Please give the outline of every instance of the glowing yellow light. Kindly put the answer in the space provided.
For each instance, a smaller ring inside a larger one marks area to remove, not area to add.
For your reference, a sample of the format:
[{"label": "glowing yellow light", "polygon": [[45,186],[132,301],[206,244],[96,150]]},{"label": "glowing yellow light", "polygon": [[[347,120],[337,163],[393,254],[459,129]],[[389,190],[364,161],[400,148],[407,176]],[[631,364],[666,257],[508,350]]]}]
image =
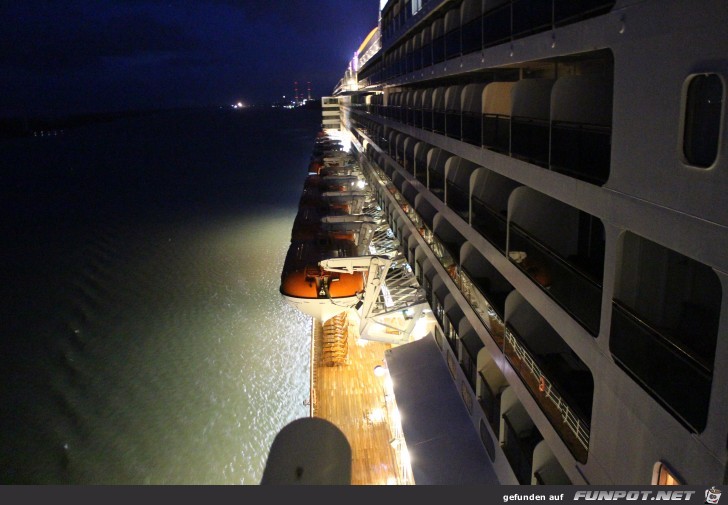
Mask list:
[{"label": "glowing yellow light", "polygon": [[370,411],[369,416],[368,415],[369,419],[372,423],[379,423],[383,422],[385,418],[385,414],[383,409],[381,408],[375,408]]},{"label": "glowing yellow light", "polygon": [[401,449],[401,456],[402,466],[407,467],[411,466],[410,465],[411,460],[410,455],[406,447],[405,447]]},{"label": "glowing yellow light", "polygon": [[401,417],[400,413],[398,409],[394,409],[391,414],[391,418],[393,423],[397,426],[401,425]]}]

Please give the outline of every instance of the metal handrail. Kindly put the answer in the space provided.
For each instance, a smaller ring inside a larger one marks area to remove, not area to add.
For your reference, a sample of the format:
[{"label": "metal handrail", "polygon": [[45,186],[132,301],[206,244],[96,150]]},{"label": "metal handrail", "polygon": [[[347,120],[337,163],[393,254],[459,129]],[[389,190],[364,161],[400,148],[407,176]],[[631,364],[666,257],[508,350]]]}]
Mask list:
[{"label": "metal handrail", "polygon": [[525,347],[521,345],[517,338],[508,327],[506,327],[505,334],[506,341],[514,350],[521,363],[525,364],[528,370],[536,381],[540,384],[540,388],[547,399],[551,400],[561,415],[562,420],[570,429],[582,446],[587,450],[589,446],[590,430],[589,425],[577,415],[564,399],[555,386],[541,370],[538,366],[530,353]]}]

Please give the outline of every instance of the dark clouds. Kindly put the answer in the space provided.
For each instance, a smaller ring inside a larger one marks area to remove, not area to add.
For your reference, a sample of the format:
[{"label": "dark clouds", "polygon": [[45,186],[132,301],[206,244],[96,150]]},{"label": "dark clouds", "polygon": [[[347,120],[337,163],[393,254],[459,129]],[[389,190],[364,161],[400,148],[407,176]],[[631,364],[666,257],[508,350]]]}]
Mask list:
[{"label": "dark clouds", "polygon": [[74,0],[66,1],[19,0],[0,3],[3,28],[0,32],[0,115],[29,115],[231,103],[234,99],[252,102],[270,101],[293,93],[293,81],[299,81],[300,90],[310,81],[315,96],[330,93],[357,47],[377,21],[378,0],[209,0],[187,1],[133,0]]}]

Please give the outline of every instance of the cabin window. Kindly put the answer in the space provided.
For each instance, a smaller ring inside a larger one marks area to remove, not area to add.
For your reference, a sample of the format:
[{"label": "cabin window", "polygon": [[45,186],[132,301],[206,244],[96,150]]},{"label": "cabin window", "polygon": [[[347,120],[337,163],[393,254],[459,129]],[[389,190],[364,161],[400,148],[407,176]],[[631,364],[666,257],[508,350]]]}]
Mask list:
[{"label": "cabin window", "polygon": [[721,124],[721,115],[723,100],[723,82],[717,74],[704,74],[691,77],[688,82],[685,106],[683,140],[683,152],[686,162],[697,167],[708,168],[715,162],[718,152]]},{"label": "cabin window", "polygon": [[668,467],[668,466],[661,462],[656,463],[653,472],[652,485],[683,485],[684,483],[679,479],[675,475]]}]

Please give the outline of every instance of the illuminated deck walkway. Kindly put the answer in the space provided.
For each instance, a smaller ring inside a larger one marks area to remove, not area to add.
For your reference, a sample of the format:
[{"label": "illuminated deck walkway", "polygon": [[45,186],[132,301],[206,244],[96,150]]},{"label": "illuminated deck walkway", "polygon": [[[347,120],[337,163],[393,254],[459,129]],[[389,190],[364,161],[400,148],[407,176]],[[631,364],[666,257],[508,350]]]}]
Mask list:
[{"label": "illuminated deck walkway", "polygon": [[378,365],[384,365],[384,353],[392,345],[359,339],[355,318],[349,318],[348,363],[337,366],[324,366],[321,358],[322,340],[322,325],[314,320],[313,327],[313,357],[312,361],[313,393],[312,415],[334,423],[345,435],[352,449],[352,485],[413,484],[408,464],[401,468],[398,462],[400,458],[394,447],[404,447],[403,438],[398,435],[399,427],[391,425],[389,416],[394,408],[394,398],[391,392],[386,396],[388,376],[376,376],[373,369]]}]

